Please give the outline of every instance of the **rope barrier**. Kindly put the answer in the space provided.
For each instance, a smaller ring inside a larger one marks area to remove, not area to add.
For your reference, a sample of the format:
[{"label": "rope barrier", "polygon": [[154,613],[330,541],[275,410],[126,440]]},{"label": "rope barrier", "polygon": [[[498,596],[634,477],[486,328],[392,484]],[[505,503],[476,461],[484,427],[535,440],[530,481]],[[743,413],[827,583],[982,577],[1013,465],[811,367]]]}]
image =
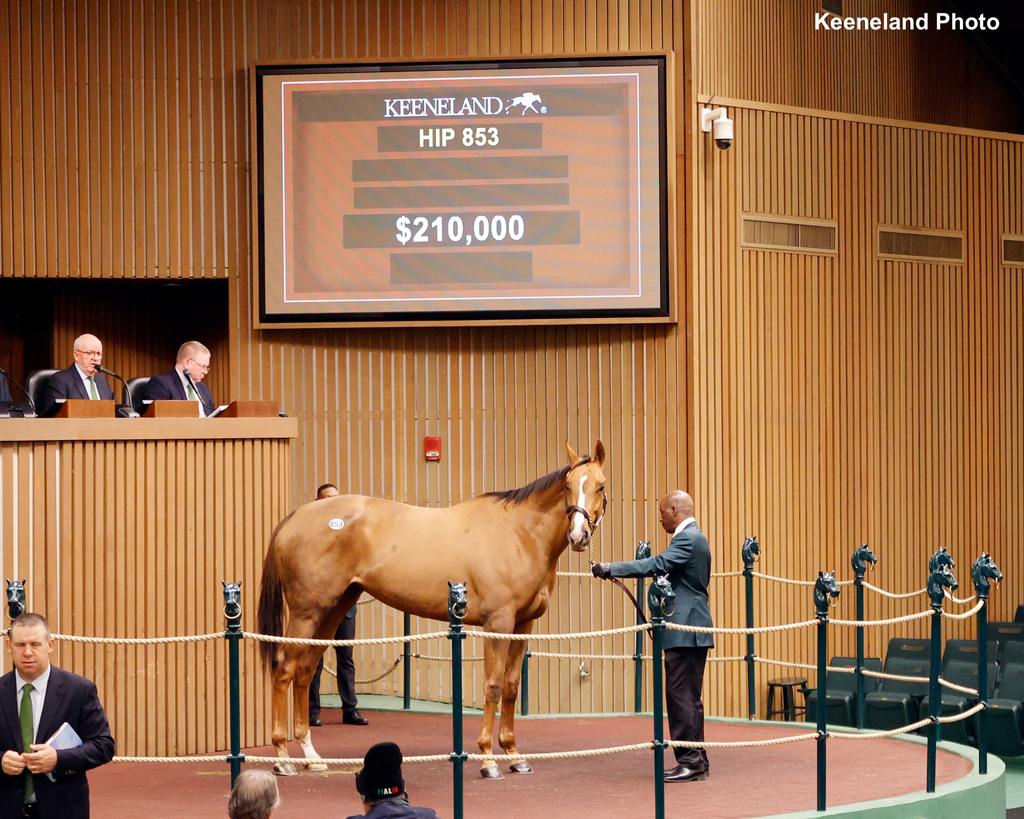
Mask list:
[{"label": "rope barrier", "polygon": [[[439,631],[420,634],[381,638],[371,638],[344,640],[308,639],[262,634],[253,632],[245,632],[243,636],[257,641],[273,643],[312,646],[337,647],[363,645],[380,645],[448,637],[448,631]],[[223,633],[219,633],[218,637],[224,637]]]},{"label": "rope barrier", "polygon": [[720,749],[750,747],[763,747],[786,744],[818,738],[817,732],[785,736],[771,739],[727,742],[709,742],[669,741],[665,742],[665,746],[694,749]]},{"label": "rope barrier", "polygon": [[976,600],[976,595],[972,595],[969,597],[961,599],[952,594],[949,590],[944,588],[943,590],[946,599],[958,604],[966,604]]},{"label": "rope barrier", "polygon": [[778,632],[809,627],[817,624],[817,619],[773,626],[746,628],[739,627],[733,628],[705,627],[670,623],[665,623],[666,630],[689,632],[719,634],[749,634]]},{"label": "rope barrier", "polygon": [[868,581],[864,580],[862,585],[866,588],[885,597],[893,599],[901,599],[914,597],[926,592],[926,588],[922,588],[911,592],[903,593],[893,593],[872,584]]},{"label": "rope barrier", "polygon": [[898,735],[915,731],[930,724],[931,720],[926,718],[905,726],[885,731],[881,731],[860,733],[849,733],[841,732],[828,734],[829,738],[863,740],[892,737]]},{"label": "rope barrier", "polygon": [[916,676],[900,675],[866,669],[862,669],[862,675],[880,679],[887,679],[896,681],[911,682],[929,682],[929,678]]},{"label": "rope barrier", "polygon": [[722,662],[745,661],[746,657],[739,655],[733,656],[707,656],[707,662]]},{"label": "rope barrier", "polygon": [[730,572],[712,572],[711,575],[712,578],[725,577],[738,577],[743,576],[743,571],[732,571]]},{"label": "rope barrier", "polygon": [[[756,571],[752,571],[752,575],[761,579],[780,583],[788,585],[807,586],[814,586],[818,580],[800,580],[771,575]],[[836,581],[839,586],[844,586],[854,584],[853,580]],[[742,574],[742,572],[738,572],[735,574]]]},{"label": "rope barrier", "polygon": [[958,614],[950,613],[943,611],[942,616],[949,619],[958,620],[963,620],[968,619],[978,613],[985,604],[985,600],[980,600],[970,609],[964,612]]},{"label": "rope barrier", "polygon": [[891,625],[921,619],[932,615],[932,609],[899,617],[890,618],[881,620],[858,620],[836,619],[830,618],[829,623],[834,625],[860,627],[861,626],[874,626]]},{"label": "rope barrier", "polygon": [[[412,653],[410,656],[414,658],[430,661],[438,661],[447,662],[451,660],[451,656],[440,656]],[[479,662],[483,661],[484,657],[464,657],[461,659],[466,662]]]},{"label": "rope barrier", "polygon": [[[465,632],[467,636],[486,639],[524,641],[535,640],[548,641],[578,638],[588,638],[608,636],[630,633],[647,630],[649,626],[644,624],[625,627],[587,632],[556,634],[504,634],[473,630]],[[448,632],[443,632],[443,633],[446,637]]]},{"label": "rope barrier", "polygon": [[[297,766],[301,766],[311,763],[329,765],[362,766],[364,761],[363,757],[353,758],[318,758],[263,756],[252,756],[246,755],[245,760],[247,762],[275,764],[279,762],[289,762]],[[402,763],[434,763],[451,761],[451,753],[442,754],[411,756],[403,755]],[[224,757],[219,757],[220,761],[224,761]]]},{"label": "rope barrier", "polygon": [[[618,655],[570,653],[546,652],[536,652],[530,651],[531,657],[538,657],[572,659],[607,660],[613,660],[632,661],[637,659],[636,655]],[[649,655],[641,655],[640,659],[645,660],[650,660],[653,658]]]},{"label": "rope barrier", "polygon": [[[166,757],[138,756],[114,756],[111,762],[118,763],[167,763],[188,764],[211,763],[224,763],[227,759],[227,753],[217,755],[178,756]],[[247,760],[252,759],[246,756]]]},{"label": "rope barrier", "polygon": [[146,638],[123,638],[93,637],[70,635],[55,633],[51,634],[52,639],[75,643],[90,643],[114,645],[149,645],[198,642],[220,639],[224,639],[225,633],[221,631],[202,635]]},{"label": "rope barrier", "polygon": [[939,676],[938,682],[941,685],[949,689],[973,696],[978,696],[978,690],[953,683],[946,680]]},{"label": "rope barrier", "polygon": [[986,708],[986,703],[980,702],[969,709],[958,714],[937,717],[938,722],[945,724],[949,724],[967,719]]}]

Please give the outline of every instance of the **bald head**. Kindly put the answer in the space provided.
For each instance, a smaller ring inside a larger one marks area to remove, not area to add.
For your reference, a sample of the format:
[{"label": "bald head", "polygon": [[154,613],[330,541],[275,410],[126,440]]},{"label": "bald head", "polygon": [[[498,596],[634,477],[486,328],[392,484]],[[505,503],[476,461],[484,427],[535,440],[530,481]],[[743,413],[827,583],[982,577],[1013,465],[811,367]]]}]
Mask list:
[{"label": "bald head", "polygon": [[666,494],[659,503],[659,513],[662,526],[670,535],[674,532],[676,527],[685,519],[694,515],[694,501],[689,494],[681,490],[673,490]]},{"label": "bald head", "polygon": [[92,334],[84,334],[75,339],[73,346],[73,358],[81,370],[91,377],[96,375],[96,366],[102,363],[103,346],[100,340]]}]

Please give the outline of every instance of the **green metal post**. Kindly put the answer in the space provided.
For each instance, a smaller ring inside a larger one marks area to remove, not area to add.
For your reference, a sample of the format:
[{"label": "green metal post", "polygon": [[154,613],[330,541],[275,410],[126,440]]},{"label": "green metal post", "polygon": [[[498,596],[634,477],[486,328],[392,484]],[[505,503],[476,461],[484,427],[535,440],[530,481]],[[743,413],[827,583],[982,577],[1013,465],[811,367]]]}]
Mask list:
[{"label": "green metal post", "polygon": [[222,581],[225,605],[224,609],[227,625],[225,637],[228,641],[229,657],[229,713],[230,735],[230,753],[227,759],[231,769],[231,782],[232,788],[241,771],[241,766],[245,758],[241,753],[240,742],[240,676],[239,643],[244,636],[241,627],[240,583],[227,583]]},{"label": "green metal post", "polygon": [[665,819],[664,769],[664,750],[666,746],[664,740],[662,646],[664,627],[664,615],[661,598],[654,594],[655,589],[652,585],[648,602],[650,610],[653,642],[652,658],[654,741],[655,819]]},{"label": "green metal post", "polygon": [[931,722],[928,728],[926,791],[932,794],[935,790],[936,761],[937,743],[941,737],[941,725],[938,721],[938,717],[941,712],[941,692],[939,681],[941,662],[942,610],[946,586],[955,590],[959,588],[950,567],[951,558],[948,563],[938,563],[939,551],[931,559],[927,587],[932,610],[929,682],[929,711],[928,716]]},{"label": "green metal post", "polygon": [[[855,549],[851,558],[851,565],[855,575],[854,580],[856,591],[856,618],[859,623],[863,623],[865,618],[864,609],[864,582],[868,564],[877,564],[877,558],[866,543]],[[856,629],[856,650],[857,654],[855,671],[856,691],[856,713],[857,727],[863,730],[865,721],[865,681],[863,673],[864,661],[864,625],[859,625]]]},{"label": "green metal post", "polygon": [[[1002,581],[1002,574],[988,553],[982,553],[972,565],[971,573],[978,601],[984,602],[977,615],[978,667],[978,682],[979,702],[983,705],[987,705],[988,691],[987,624],[987,603],[989,598],[990,580]],[[985,713],[983,709],[976,717],[976,732],[979,757],[979,773],[987,776],[987,739],[985,727]]]},{"label": "green metal post", "polygon": [[520,689],[520,714],[525,717],[529,712],[529,660],[531,653],[528,648],[524,653],[522,663]]},{"label": "green metal post", "polygon": [[[977,613],[978,667],[978,684],[979,700],[983,705],[987,705],[988,674],[987,645],[987,592],[983,595],[979,587],[977,591],[977,598],[986,602]],[[976,717],[976,732],[979,756],[979,773],[987,776],[987,738],[985,728],[985,713],[983,709]]]},{"label": "green metal post", "polygon": [[817,623],[817,728],[816,752],[817,798],[816,807],[818,811],[826,811],[827,737],[826,727],[827,705],[827,664],[828,642],[828,596],[815,594],[815,600]]},{"label": "green metal post", "polygon": [[[754,628],[754,604],[753,567],[760,554],[757,538],[748,537],[745,541],[742,548],[742,557],[744,565],[743,574],[745,581],[746,611],[746,627],[750,629]],[[747,633],[746,638],[746,655],[744,659],[747,665],[747,683],[748,719],[756,719],[756,680],[754,638],[753,633]]]},{"label": "green metal post", "polygon": [[448,609],[449,619],[449,632],[448,637],[451,642],[452,664],[451,668],[452,682],[452,706],[453,750],[450,756],[453,766],[453,819],[463,819],[463,769],[467,756],[463,749],[463,736],[462,643],[466,637],[461,624],[466,612],[465,584],[449,584],[450,588]]},{"label": "green metal post", "polygon": [[[642,709],[643,661],[644,635],[642,631],[638,631],[635,635],[634,670],[634,713],[641,713]],[[635,556],[637,560],[645,559],[651,557],[651,547],[649,541],[640,541],[637,546]],[[643,606],[645,586],[645,578],[639,576],[636,580],[636,599],[639,605]],[[638,611],[636,618],[636,625],[643,625],[642,613]]]},{"label": "green metal post", "polygon": [[[411,710],[411,642],[406,640],[403,644],[403,709],[407,710]],[[407,637],[411,634],[411,616],[407,611],[403,617],[403,635]]]}]

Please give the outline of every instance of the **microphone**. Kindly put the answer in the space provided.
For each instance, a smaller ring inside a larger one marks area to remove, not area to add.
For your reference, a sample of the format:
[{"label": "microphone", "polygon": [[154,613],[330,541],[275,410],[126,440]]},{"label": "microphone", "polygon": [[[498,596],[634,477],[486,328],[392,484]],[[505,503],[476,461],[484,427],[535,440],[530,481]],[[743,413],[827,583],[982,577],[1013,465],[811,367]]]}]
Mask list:
[{"label": "microphone", "polygon": [[0,367],[0,373],[11,383],[15,384],[27,398],[30,409],[30,415],[25,414],[21,417],[36,417],[37,414],[34,402],[30,393],[26,390],[24,386],[10,376],[6,369]]},{"label": "microphone", "polygon": [[124,386],[129,402],[127,406],[119,405],[117,409],[117,414],[121,417],[140,417],[139,413],[135,410],[130,388],[126,380],[116,373],[97,363],[96,369],[100,372],[110,376],[121,382]]},{"label": "microphone", "polygon": [[199,391],[197,386],[192,377],[189,369],[186,368],[181,371],[189,385],[190,385],[198,398],[198,402],[202,411],[202,417],[206,417],[208,411],[205,405],[201,394]]}]

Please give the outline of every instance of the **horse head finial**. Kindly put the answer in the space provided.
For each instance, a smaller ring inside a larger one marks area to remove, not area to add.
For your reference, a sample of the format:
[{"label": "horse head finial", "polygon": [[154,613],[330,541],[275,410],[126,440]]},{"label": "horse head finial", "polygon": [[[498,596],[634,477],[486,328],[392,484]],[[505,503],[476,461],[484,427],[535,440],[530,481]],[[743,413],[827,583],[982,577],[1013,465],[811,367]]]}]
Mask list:
[{"label": "horse head finial", "polygon": [[9,619],[12,621],[26,611],[27,607],[26,601],[25,580],[6,579],[7,597],[7,611]]},{"label": "horse head finial", "polygon": [[935,551],[929,560],[929,572],[933,572],[942,566],[946,566],[952,569],[956,567],[956,564],[947,548],[942,546]]},{"label": "horse head finial", "polygon": [[468,610],[468,590],[467,592],[468,581],[456,582],[448,581],[449,591],[449,599],[448,612],[450,621],[460,621],[464,619]]},{"label": "horse head finial", "polygon": [[851,565],[857,579],[863,579],[869,567],[873,567],[877,562],[877,558],[871,549],[868,544],[864,543],[855,549],[851,558]]},{"label": "horse head finial", "polygon": [[840,588],[835,579],[835,570],[827,572],[820,571],[815,583],[813,593],[816,612],[819,617],[827,616],[829,605],[835,605],[840,594]]},{"label": "horse head finial", "polygon": [[745,569],[752,569],[754,563],[758,562],[761,552],[760,546],[756,536],[748,536],[744,541],[741,551],[742,558]]},{"label": "horse head finial", "polygon": [[224,614],[227,620],[238,620],[241,616],[241,582],[228,582],[222,581],[224,600]]},{"label": "horse head finial", "polygon": [[990,590],[990,581],[1001,582],[1003,576],[1000,570],[991,557],[989,553],[983,552],[972,565],[971,572],[972,580],[975,586],[977,597],[982,600],[988,597]]},{"label": "horse head finial", "polygon": [[654,578],[648,592],[648,603],[653,617],[662,616],[671,616],[675,611],[676,596],[667,575],[659,575]]},{"label": "horse head finial", "polygon": [[939,563],[930,573],[927,585],[927,592],[933,608],[941,608],[945,594],[945,589],[957,590],[959,586],[950,566],[945,563]]}]

